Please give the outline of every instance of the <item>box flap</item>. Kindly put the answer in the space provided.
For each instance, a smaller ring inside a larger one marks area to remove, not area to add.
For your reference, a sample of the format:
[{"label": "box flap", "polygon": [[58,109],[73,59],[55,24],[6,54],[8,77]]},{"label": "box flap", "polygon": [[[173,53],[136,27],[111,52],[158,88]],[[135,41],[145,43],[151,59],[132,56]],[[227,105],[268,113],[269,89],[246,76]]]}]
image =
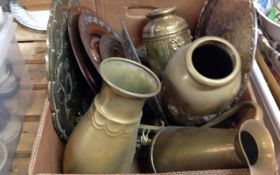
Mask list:
[{"label": "box flap", "polygon": [[192,31],[193,30],[199,17],[202,8],[204,4],[205,0],[187,0],[189,1],[181,0],[176,0],[172,1],[168,0],[117,0],[96,0],[95,3],[97,15],[99,16],[107,22],[119,33],[121,32],[120,18],[123,18],[125,21],[129,32],[135,45],[138,46],[141,44],[142,38],[141,40],[142,32],[143,28],[147,22],[146,14],[151,10],[157,8],[161,7],[165,7],[173,5],[177,6],[176,14],[179,16],[184,18],[189,25]]}]

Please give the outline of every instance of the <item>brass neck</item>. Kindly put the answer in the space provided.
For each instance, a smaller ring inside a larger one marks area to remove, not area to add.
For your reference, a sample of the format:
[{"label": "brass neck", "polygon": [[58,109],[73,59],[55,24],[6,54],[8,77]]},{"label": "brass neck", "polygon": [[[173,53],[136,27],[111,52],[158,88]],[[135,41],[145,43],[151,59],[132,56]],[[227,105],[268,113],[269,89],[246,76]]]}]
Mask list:
[{"label": "brass neck", "polygon": [[105,84],[102,89],[100,93],[96,96],[94,101],[96,109],[97,110],[102,114],[109,120],[112,120],[117,122],[118,123],[126,124],[127,123],[134,123],[140,120],[141,116],[138,115],[142,113],[142,108],[144,104],[145,100],[145,99],[141,98],[129,97],[122,94],[120,94],[115,91],[109,86]]},{"label": "brass neck", "polygon": [[153,10],[147,14],[147,17],[150,18],[155,18],[161,16],[165,16],[171,14],[172,14],[176,11],[177,7],[175,6],[170,6],[172,7],[162,8],[158,8]]}]

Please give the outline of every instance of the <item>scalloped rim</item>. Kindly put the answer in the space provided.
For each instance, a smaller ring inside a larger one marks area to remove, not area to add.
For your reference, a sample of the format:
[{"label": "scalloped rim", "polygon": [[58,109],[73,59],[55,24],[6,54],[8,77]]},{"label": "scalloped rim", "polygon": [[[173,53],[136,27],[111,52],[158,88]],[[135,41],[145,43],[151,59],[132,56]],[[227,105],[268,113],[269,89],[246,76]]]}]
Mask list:
[{"label": "scalloped rim", "polygon": [[[159,78],[149,69],[141,64],[134,61],[123,58],[117,57],[113,57],[105,60],[100,64],[100,74],[105,83],[112,87],[117,91],[126,95],[132,96],[133,97],[144,98],[148,98],[154,96],[160,92],[161,88],[161,84]],[[153,91],[155,92],[147,93],[136,93],[129,91],[123,89],[119,87],[113,83],[104,75],[104,72],[103,67],[109,62],[124,62],[128,63],[132,65],[140,68],[147,72],[154,80],[157,85],[157,88]]]}]

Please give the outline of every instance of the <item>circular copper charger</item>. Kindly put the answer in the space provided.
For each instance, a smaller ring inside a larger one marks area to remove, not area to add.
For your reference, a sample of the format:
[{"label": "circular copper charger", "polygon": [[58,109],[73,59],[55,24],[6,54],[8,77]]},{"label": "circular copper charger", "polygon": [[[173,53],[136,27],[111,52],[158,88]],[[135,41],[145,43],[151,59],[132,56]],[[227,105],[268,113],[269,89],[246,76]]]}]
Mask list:
[{"label": "circular copper charger", "polygon": [[83,45],[79,34],[79,30],[78,26],[79,16],[82,14],[93,14],[95,13],[91,10],[87,8],[79,6],[75,7],[72,7],[69,12],[68,23],[68,31],[69,37],[71,44],[75,57],[80,69],[88,84],[91,89],[95,94],[98,93],[100,86],[101,81],[101,77],[100,76],[96,70],[95,66],[92,64],[90,59],[86,52],[86,51]]},{"label": "circular copper charger", "polygon": [[80,15],[79,20],[79,30],[81,39],[87,53],[92,63],[95,67],[98,72],[99,70],[99,64],[100,64],[102,60],[100,55],[99,46],[99,41],[101,37],[102,36],[106,34],[112,34],[116,35],[113,31],[113,29],[101,19],[94,14],[92,13],[84,13]]}]

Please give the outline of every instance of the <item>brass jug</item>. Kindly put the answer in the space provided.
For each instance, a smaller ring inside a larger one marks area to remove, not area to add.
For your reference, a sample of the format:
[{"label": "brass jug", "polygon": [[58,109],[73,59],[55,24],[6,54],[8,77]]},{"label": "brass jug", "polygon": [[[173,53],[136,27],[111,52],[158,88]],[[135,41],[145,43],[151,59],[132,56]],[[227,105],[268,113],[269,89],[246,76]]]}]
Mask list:
[{"label": "brass jug", "polygon": [[168,127],[157,133],[152,143],[150,151],[150,159],[153,170],[158,173],[177,171],[203,170],[218,169],[229,169],[249,167],[250,173],[252,175],[262,175],[267,174],[274,175],[276,172],[276,162],[273,141],[268,131],[260,120],[250,119],[244,122],[239,129],[198,128],[176,127]]},{"label": "brass jug", "polygon": [[153,10],[147,14],[149,21],[144,28],[142,35],[144,44],[146,47],[148,56],[148,60],[152,70],[153,70],[159,77],[164,70],[169,60],[174,54],[178,48],[190,42],[192,38],[188,25],[184,19],[180,17],[175,15],[176,6],[172,6],[167,8],[161,8]]},{"label": "brass jug", "polygon": [[130,60],[121,58],[108,58],[101,63],[100,68],[100,74],[104,81],[100,92],[95,98],[88,111],[78,124],[71,135],[65,149],[63,168],[64,173],[83,173],[87,174],[97,173],[101,174],[112,173],[123,173],[128,171],[131,165],[134,156],[136,145],[137,130],[139,125],[142,113],[142,108],[146,99],[155,95],[160,91],[161,85],[159,80],[155,74],[147,68],[142,65]]},{"label": "brass jug", "polygon": [[207,37],[202,37],[187,45],[180,48],[169,62],[163,74],[163,86],[161,94],[163,107],[167,112],[172,120],[175,120],[176,122],[190,126],[195,125],[205,118],[205,116],[213,116],[217,115],[230,106],[233,101],[236,97],[240,90],[241,84],[241,61],[238,53],[234,47],[227,41],[221,38],[212,36],[205,36]]}]

